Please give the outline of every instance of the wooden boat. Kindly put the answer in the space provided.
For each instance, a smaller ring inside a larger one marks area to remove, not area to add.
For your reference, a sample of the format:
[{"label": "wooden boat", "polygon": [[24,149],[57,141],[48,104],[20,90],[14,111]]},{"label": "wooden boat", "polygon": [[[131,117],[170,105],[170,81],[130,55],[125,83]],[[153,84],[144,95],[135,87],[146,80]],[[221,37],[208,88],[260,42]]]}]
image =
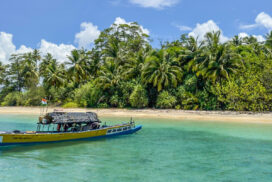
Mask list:
[{"label": "wooden boat", "polygon": [[18,130],[14,130],[13,132],[0,132],[0,146],[11,145],[34,144],[39,143],[58,142],[65,141],[82,140],[86,140],[94,138],[109,137],[120,135],[132,134],[136,132],[143,127],[140,125],[136,126],[132,120],[126,123],[109,126],[105,124],[101,126],[101,122],[97,117],[96,113],[90,112],[51,112],[53,113],[48,113],[44,116],[40,116],[36,131],[30,131],[22,132]]}]

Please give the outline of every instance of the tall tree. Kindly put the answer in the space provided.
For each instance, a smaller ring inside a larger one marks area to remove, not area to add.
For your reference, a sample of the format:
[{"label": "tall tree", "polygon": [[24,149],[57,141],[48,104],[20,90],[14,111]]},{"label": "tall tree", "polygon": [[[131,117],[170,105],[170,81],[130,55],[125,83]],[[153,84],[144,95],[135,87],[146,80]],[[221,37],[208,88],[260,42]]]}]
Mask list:
[{"label": "tall tree", "polygon": [[69,61],[65,63],[68,65],[68,73],[70,80],[73,80],[77,86],[78,85],[81,83],[85,83],[86,82],[89,75],[88,68],[88,56],[86,51],[84,50],[73,50],[68,58]]},{"label": "tall tree", "polygon": [[170,54],[165,50],[160,50],[158,51],[154,51],[151,55],[147,57],[144,65],[141,77],[142,77],[142,81],[146,84],[150,83],[151,84],[155,87],[157,87],[157,90],[160,91],[164,88],[171,87],[169,86],[176,87],[179,81],[181,81],[182,77],[182,69],[178,66],[178,62],[174,60],[171,54]]}]

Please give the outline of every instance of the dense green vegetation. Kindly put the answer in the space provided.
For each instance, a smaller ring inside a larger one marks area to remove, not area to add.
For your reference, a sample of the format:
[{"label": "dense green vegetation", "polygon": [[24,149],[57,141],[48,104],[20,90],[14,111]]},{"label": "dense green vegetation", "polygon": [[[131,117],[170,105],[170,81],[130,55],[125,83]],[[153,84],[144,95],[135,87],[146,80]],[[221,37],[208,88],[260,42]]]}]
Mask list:
[{"label": "dense green vegetation", "polygon": [[92,107],[105,108],[109,107],[130,108],[164,108],[210,110],[235,110],[258,111],[272,111],[272,32],[267,35],[265,42],[260,43],[253,36],[242,38],[237,36],[225,43],[219,43],[220,32],[211,32],[206,34],[205,40],[201,41],[183,34],[180,39],[175,41],[162,43],[160,50],[151,47],[149,37],[143,33],[137,23],[132,24],[114,25],[102,32],[91,50],[73,50],[65,63],[61,63],[48,54],[42,57],[37,49],[30,53],[12,55],[9,65],[0,64],[0,80],[1,84],[0,101],[2,106],[25,106],[40,105],[41,97],[46,97],[51,105],[62,105],[66,107]]}]

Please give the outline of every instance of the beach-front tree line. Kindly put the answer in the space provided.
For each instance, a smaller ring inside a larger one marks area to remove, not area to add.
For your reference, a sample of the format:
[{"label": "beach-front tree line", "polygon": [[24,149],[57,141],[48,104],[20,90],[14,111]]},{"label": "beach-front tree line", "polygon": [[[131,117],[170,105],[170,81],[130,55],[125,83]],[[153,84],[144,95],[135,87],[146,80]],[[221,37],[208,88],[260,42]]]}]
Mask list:
[{"label": "beach-front tree line", "polygon": [[8,64],[0,63],[0,101],[2,106],[39,106],[42,98],[46,97],[51,105],[70,107],[91,107],[106,108],[110,107],[127,108],[170,108],[192,110],[205,110],[272,111],[272,32],[266,35],[266,41],[260,42],[253,36],[243,38],[236,36],[223,44],[220,40],[220,32],[210,32],[205,35],[205,39],[201,40],[187,35],[182,35],[179,40],[162,43],[160,49],[152,48],[148,34],[144,34],[140,26],[136,23],[129,24],[114,25],[102,31],[98,39],[96,39],[91,50],[80,49],[74,50],[68,55],[66,62],[61,62],[49,54],[42,56],[38,50],[23,54],[15,54],[11,56]]}]

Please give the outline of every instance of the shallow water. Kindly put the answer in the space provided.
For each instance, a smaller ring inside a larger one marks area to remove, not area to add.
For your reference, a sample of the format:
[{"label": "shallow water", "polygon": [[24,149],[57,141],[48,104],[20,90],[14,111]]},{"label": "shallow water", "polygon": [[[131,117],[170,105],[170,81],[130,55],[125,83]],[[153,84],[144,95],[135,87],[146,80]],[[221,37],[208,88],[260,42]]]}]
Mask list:
[{"label": "shallow water", "polygon": [[[143,129],[136,134],[108,139],[104,139],[93,141],[67,142],[51,144],[47,144],[23,147],[2,147],[0,150],[0,182],[25,181],[45,182],[50,181],[93,181],[102,182],[117,181],[178,182],[182,181],[188,182],[272,182],[272,124],[255,124],[199,122],[188,122],[190,121],[177,122],[173,120],[157,119],[141,119],[137,118],[136,122],[143,125]],[[26,130],[35,130],[35,124],[37,116],[17,115],[2,115],[0,117],[0,130],[11,130],[15,129]],[[108,123],[115,123],[119,121],[128,121],[130,118],[101,118]]]}]

